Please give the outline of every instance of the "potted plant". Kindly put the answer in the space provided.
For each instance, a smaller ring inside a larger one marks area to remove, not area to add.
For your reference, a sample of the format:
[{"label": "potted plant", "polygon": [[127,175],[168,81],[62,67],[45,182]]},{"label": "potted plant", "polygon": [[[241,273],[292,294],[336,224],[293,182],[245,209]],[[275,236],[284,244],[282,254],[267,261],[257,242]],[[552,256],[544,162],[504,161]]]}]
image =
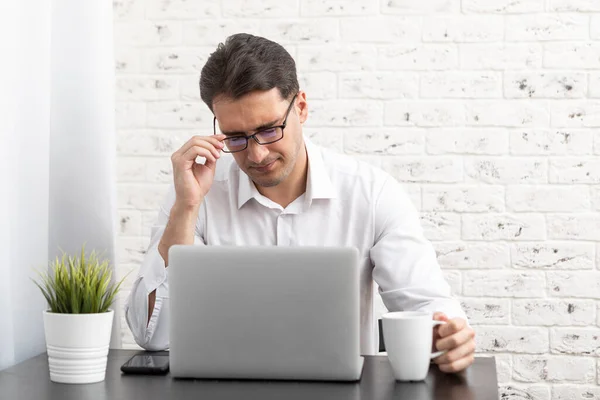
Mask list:
[{"label": "potted plant", "polygon": [[50,379],[55,382],[66,383],[90,383],[103,381],[105,376],[109,346],[114,314],[114,310],[110,308],[123,281],[111,283],[112,272],[108,260],[100,260],[95,250],[86,258],[84,244],[80,257],[72,256],[63,253],[62,259],[57,258],[50,265],[49,271],[39,273],[40,280],[34,282],[41,290],[50,307],[43,312],[43,318],[49,365]]}]

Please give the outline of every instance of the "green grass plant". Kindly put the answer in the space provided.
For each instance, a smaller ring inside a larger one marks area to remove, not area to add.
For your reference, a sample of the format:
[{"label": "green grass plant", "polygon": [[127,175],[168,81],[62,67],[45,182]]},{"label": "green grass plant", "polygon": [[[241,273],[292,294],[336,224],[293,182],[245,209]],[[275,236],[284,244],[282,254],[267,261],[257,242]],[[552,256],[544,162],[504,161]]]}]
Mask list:
[{"label": "green grass plant", "polygon": [[84,244],[79,257],[68,255],[63,251],[62,259],[57,258],[50,265],[48,270],[44,272],[38,272],[39,279],[34,281],[46,299],[49,306],[49,311],[53,313],[82,314],[97,313],[106,313],[113,303],[124,279],[118,282],[111,282],[112,272],[108,260],[102,260],[94,250],[86,257]]}]

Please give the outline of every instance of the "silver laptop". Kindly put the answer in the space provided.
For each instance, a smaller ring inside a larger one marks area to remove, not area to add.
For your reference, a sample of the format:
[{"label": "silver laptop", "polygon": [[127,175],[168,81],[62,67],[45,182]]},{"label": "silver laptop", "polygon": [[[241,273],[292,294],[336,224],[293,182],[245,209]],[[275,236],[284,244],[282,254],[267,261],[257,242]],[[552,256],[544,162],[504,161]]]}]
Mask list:
[{"label": "silver laptop", "polygon": [[221,246],[189,246],[175,245],[169,249],[170,368],[173,377],[245,379],[331,380],[348,381],[360,380],[364,358],[360,357],[358,252],[355,248],[327,247]]}]

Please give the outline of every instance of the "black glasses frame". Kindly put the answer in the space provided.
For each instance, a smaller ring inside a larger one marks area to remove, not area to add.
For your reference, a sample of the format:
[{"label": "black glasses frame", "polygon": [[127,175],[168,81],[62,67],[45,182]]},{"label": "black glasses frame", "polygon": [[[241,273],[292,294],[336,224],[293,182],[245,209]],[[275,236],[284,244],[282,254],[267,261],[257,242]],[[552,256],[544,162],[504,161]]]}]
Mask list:
[{"label": "black glasses frame", "polygon": [[[253,139],[260,145],[266,145],[274,143],[283,139],[284,135],[284,130],[287,124],[287,120],[289,116],[291,110],[297,96],[297,93],[292,99],[288,107],[284,117],[283,123],[280,125],[272,126],[258,131],[251,135],[247,136],[242,134],[238,135],[231,136],[224,139],[225,142],[229,139],[238,139],[243,136],[246,140],[244,148],[237,150],[233,151],[227,150],[225,146],[222,151],[226,153],[233,153],[243,151],[247,149],[249,140]],[[281,137],[275,140],[267,142],[260,142],[257,136],[263,132],[273,129],[277,129],[281,127]],[[213,120],[213,135],[216,135],[216,115]]]}]

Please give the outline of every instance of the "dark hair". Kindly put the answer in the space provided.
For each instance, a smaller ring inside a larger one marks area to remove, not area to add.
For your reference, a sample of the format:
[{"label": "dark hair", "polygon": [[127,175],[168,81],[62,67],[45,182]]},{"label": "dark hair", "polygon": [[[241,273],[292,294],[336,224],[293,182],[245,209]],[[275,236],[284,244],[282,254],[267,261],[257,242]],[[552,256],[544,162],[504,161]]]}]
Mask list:
[{"label": "dark hair", "polygon": [[219,95],[224,95],[233,99],[237,99],[252,91],[278,88],[283,100],[296,94],[299,89],[299,84],[297,79],[295,62],[289,53],[279,44],[265,38],[243,33],[239,33],[228,37],[224,44],[220,43],[215,51],[209,57],[201,72],[199,85],[201,98],[212,111],[214,98]]}]

